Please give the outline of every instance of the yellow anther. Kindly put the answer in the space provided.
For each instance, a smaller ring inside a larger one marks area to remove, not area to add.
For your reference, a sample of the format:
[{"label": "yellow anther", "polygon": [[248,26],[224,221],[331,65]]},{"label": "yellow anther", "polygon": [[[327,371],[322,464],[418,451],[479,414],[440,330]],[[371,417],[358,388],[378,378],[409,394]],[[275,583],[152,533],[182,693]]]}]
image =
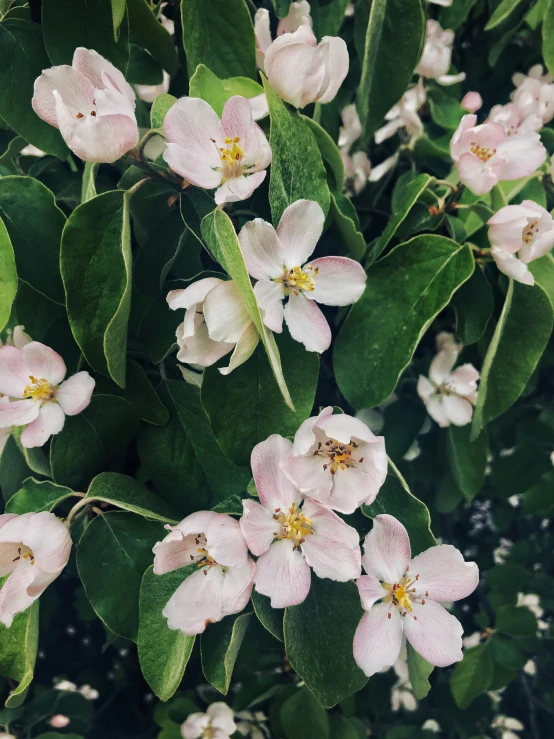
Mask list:
[{"label": "yellow anther", "polygon": [[303,514],[294,502],[288,510],[284,513],[281,509],[277,509],[273,517],[277,521],[281,524],[281,531],[276,531],[276,536],[282,539],[290,539],[296,547],[302,543],[305,537],[313,533],[312,528],[312,520]]},{"label": "yellow anther", "polygon": [[53,398],[54,394],[53,388],[45,378],[38,379],[30,375],[29,379],[32,383],[24,388],[23,395],[26,398],[31,398],[34,400],[49,400]]},{"label": "yellow anther", "polygon": [[286,271],[281,279],[285,287],[291,290],[296,294],[300,290],[309,291],[313,291],[315,287],[314,278],[318,271],[317,267],[314,271],[312,266],[308,264],[302,268],[298,266]]},{"label": "yellow anther", "polygon": [[471,142],[471,146],[470,151],[482,161],[486,162],[496,153],[496,149],[491,150],[487,147],[483,147],[479,146],[476,142]]}]

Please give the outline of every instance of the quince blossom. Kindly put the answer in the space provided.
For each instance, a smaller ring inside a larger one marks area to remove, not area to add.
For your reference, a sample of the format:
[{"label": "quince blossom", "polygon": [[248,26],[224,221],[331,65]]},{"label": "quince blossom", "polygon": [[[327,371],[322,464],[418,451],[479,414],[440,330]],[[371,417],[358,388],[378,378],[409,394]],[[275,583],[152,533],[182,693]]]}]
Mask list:
[{"label": "quince blossom", "polygon": [[318,577],[343,582],[355,579],[361,572],[359,540],[358,533],[327,507],[313,500],[302,500],[302,495],[279,467],[292,451],[292,442],[278,435],[273,435],[253,448],[251,459],[251,466],[260,502],[243,500],[244,514],[240,520],[240,525],[251,552],[258,557],[254,582],[257,591],[271,598],[271,606],[275,608],[297,605],[305,600],[309,592],[312,568]]},{"label": "quince blossom", "polygon": [[84,161],[110,163],[117,160],[137,144],[139,135],[135,114],[135,94],[121,72],[95,51],[79,47],[74,52],[72,66],[66,65],[56,66],[44,71],[34,84],[32,107],[39,117],[59,130],[69,148]]},{"label": "quince blossom", "polygon": [[168,305],[172,310],[186,309],[184,320],[177,329],[176,334],[179,349],[177,358],[180,362],[208,367],[230,352],[233,352],[228,366],[219,370],[224,376],[248,359],[256,348],[259,338],[258,334],[245,306],[239,289],[234,282],[211,277],[194,282],[186,288],[170,291],[167,296]]},{"label": "quince blossom", "polygon": [[[304,344],[307,350],[321,353],[329,347],[331,340],[331,330],[323,314],[315,303],[338,306],[349,305],[357,301],[365,289],[366,273],[358,262],[344,257],[322,257],[307,263],[322,233],[325,219],[322,209],[315,201],[298,200],[284,210],[277,231],[270,223],[258,218],[245,224],[237,237],[250,275],[257,280],[254,290],[266,326],[276,332],[281,333],[284,317],[293,339]],[[287,298],[287,303],[283,307],[283,301]]]},{"label": "quince blossom", "polygon": [[461,101],[461,107],[471,113],[474,113],[482,107],[483,103],[482,97],[478,92],[474,91],[468,91],[464,96]]},{"label": "quince blossom", "polygon": [[225,702],[213,702],[207,709],[205,713],[197,712],[190,714],[181,727],[181,733],[184,739],[230,739],[230,736],[235,733],[237,728],[234,720],[234,714],[231,708]]},{"label": "quince blossom", "polygon": [[451,85],[465,80],[465,73],[454,75],[447,74],[451,65],[452,49],[455,33],[451,30],[444,30],[436,20],[428,19],[426,27],[426,37],[423,52],[415,72],[423,77],[436,80],[443,85]]},{"label": "quince blossom", "polygon": [[472,404],[475,404],[477,397],[477,382],[479,378],[479,372],[470,364],[465,364],[451,371],[461,350],[461,346],[445,340],[443,332],[437,338],[437,346],[438,352],[431,363],[429,371],[429,378],[420,375],[417,387],[418,393],[424,402],[430,416],[442,427],[446,427],[452,424],[459,426],[467,425],[471,420],[473,412]]},{"label": "quince blossom", "polygon": [[170,83],[170,76],[164,69],[163,72],[162,82],[155,85],[142,85],[140,84],[134,85],[139,98],[148,103],[153,103],[157,96],[168,92]]},{"label": "quince blossom", "polygon": [[296,433],[290,455],[281,461],[281,467],[285,474],[302,493],[332,509],[345,513],[351,513],[363,503],[369,505],[374,501],[386,477],[387,471],[387,460],[384,437],[375,436],[363,422],[346,414],[333,414],[333,407],[327,407],[317,416],[312,417],[303,422]]},{"label": "quince blossom", "polygon": [[51,436],[60,432],[64,425],[66,415],[75,415],[81,412],[89,405],[95,382],[86,371],[79,372],[64,381],[66,366],[60,355],[43,344],[33,341],[18,349],[14,346],[0,346],[0,393],[12,399],[7,403],[4,399],[0,406],[0,428],[27,425],[21,436],[22,445],[28,448],[42,446]]},{"label": "quince blossom", "polygon": [[554,244],[554,223],[551,214],[545,209],[531,200],[524,200],[521,204],[505,206],[489,219],[489,239],[492,245],[490,253],[500,271],[519,282],[529,285],[534,285],[534,277],[526,265],[530,262],[541,257],[550,252]]},{"label": "quince blossom", "polygon": [[531,113],[525,117],[519,107],[514,103],[510,103],[505,105],[499,105],[493,106],[486,122],[495,122],[503,125],[508,136],[514,135],[518,133],[535,132],[541,129],[543,125],[542,120],[539,115],[535,113]]},{"label": "quince blossom", "polygon": [[538,115],[544,125],[554,117],[554,87],[552,74],[543,74],[543,68],[540,64],[532,67],[526,75],[519,73],[514,74],[512,78],[514,84],[517,88],[513,94],[513,101],[521,111],[523,117]]},{"label": "quince blossom", "polygon": [[[311,9],[308,0],[299,0],[291,3],[286,17],[280,20],[277,29],[277,38],[285,33],[293,33],[301,26],[312,29]],[[273,41],[270,28],[270,14],[268,10],[263,8],[259,8],[254,17],[254,28],[256,40],[256,58],[259,69],[264,70],[265,53]]]},{"label": "quince blossom", "polygon": [[419,138],[423,133],[423,124],[417,112],[425,102],[426,98],[426,92],[423,84],[423,80],[421,77],[417,84],[408,89],[404,94],[399,102],[391,108],[385,116],[387,123],[375,132],[374,137],[376,143],[380,144],[387,139],[391,137],[401,128],[405,128],[411,140]]},{"label": "quince blossom", "polygon": [[394,664],[400,652],[404,634],[415,651],[434,666],[445,667],[462,659],[462,625],[439,604],[468,597],[478,585],[479,573],[476,563],[466,563],[461,553],[451,545],[433,546],[412,559],[408,534],[404,526],[393,516],[383,514],[375,517],[373,527],[365,540],[362,563],[367,574],[360,577],[357,582],[363,608],[367,610],[356,629],[353,645],[354,657],[358,665],[368,677],[386,667]]},{"label": "quince blossom", "polygon": [[214,201],[218,204],[240,201],[249,197],[265,178],[265,171],[271,161],[271,149],[261,128],[254,122],[250,102],[241,96],[233,96],[225,103],[221,120],[209,104],[198,98],[185,97],[178,100],[170,109],[164,118],[164,131],[168,144],[163,156],[170,168],[194,185],[209,189],[217,188]]},{"label": "quince blossom", "polygon": [[45,511],[37,513],[27,513],[19,515],[9,513],[0,515],[0,577],[8,576],[0,591],[0,622],[9,628],[15,616],[29,607],[42,593],[51,582],[57,578],[67,564],[71,548],[71,539],[68,529],[54,514]]},{"label": "quince blossom", "polygon": [[492,122],[476,125],[477,117],[474,113],[463,116],[458,128],[452,138],[450,146],[452,159],[457,163],[460,180],[479,196],[490,191],[498,182],[518,179],[532,174],[546,160],[546,150],[542,144],[538,133],[528,132],[508,136],[503,124]]},{"label": "quince blossom", "polygon": [[231,516],[210,511],[198,511],[188,516],[175,526],[166,525],[169,534],[154,546],[154,574],[161,575],[194,564],[199,568],[184,580],[171,597],[162,612],[167,619],[169,628],[190,635],[202,634],[208,624],[217,622],[226,616],[240,612],[246,605],[250,597],[256,565],[248,556],[248,549],[239,525]]}]

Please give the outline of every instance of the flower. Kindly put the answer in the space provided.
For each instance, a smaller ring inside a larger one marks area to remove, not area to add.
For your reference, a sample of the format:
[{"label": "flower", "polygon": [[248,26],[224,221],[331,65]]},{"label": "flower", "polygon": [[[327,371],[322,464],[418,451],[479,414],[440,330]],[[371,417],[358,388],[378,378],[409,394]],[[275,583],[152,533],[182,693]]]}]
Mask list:
[{"label": "flower", "polygon": [[66,374],[66,367],[64,361],[55,351],[41,343],[32,341],[20,349],[10,346],[0,347],[0,393],[17,399],[0,404],[0,428],[27,425],[21,436],[21,444],[26,448],[42,446],[51,436],[60,432],[64,425],[65,415],[73,416],[81,412],[89,405],[95,382],[88,372],[81,371],[62,382]]},{"label": "flower", "polygon": [[8,576],[0,590],[0,622],[10,628],[15,615],[27,609],[42,593],[49,584],[58,577],[68,562],[71,548],[71,538],[67,528],[54,514],[44,511],[39,513],[11,514],[0,515],[0,577]]},{"label": "flower", "polygon": [[541,129],[543,124],[540,116],[534,113],[531,113],[525,118],[520,108],[514,103],[510,103],[506,105],[496,105],[491,110],[487,122],[494,122],[502,124],[508,137],[518,133],[535,132]]},{"label": "flower", "polygon": [[534,285],[534,277],[526,265],[530,262],[543,256],[549,252],[554,245],[554,223],[551,214],[545,209],[531,200],[524,200],[521,204],[504,206],[488,220],[490,226],[488,235],[492,246],[491,253],[499,270],[519,282],[529,285]]},{"label": "flower", "polygon": [[138,130],[135,114],[135,94],[121,72],[95,51],[79,47],[74,52],[72,66],[64,65],[56,66],[44,71],[34,84],[32,107],[39,117],[59,130],[69,148],[84,161],[109,163],[114,162],[135,146],[138,140]]},{"label": "flower", "polygon": [[190,714],[181,727],[181,733],[184,739],[228,739],[237,729],[234,719],[234,714],[231,708],[225,702],[216,702],[207,707],[206,713],[197,712]]},{"label": "flower", "polygon": [[[248,271],[257,281],[254,287],[256,298],[262,311],[265,325],[280,334],[284,317],[292,337],[303,344],[308,351],[324,352],[329,346],[331,341],[331,330],[323,314],[315,303],[338,306],[350,305],[358,300],[365,288],[366,273],[358,262],[344,257],[323,257],[306,263],[316,246],[322,232],[325,218],[321,207],[314,201],[298,200],[284,210],[277,230],[270,224],[258,218],[246,223],[239,233],[238,238]],[[285,298],[289,299],[283,308],[283,302]]]},{"label": "flower", "polygon": [[271,86],[282,99],[297,108],[302,108],[311,102],[328,103],[334,99],[349,70],[349,57],[346,43],[342,38],[326,36],[319,43],[308,25],[302,24],[292,33],[283,33],[266,48],[263,68]]},{"label": "flower", "polygon": [[349,104],[342,110],[341,117],[343,125],[340,127],[338,145],[341,150],[345,149],[348,151],[351,145],[361,136],[362,130],[362,125],[357,112],[355,104]]},{"label": "flower", "polygon": [[482,107],[483,101],[481,96],[478,92],[474,91],[468,91],[464,96],[461,101],[461,107],[471,113],[474,113]]},{"label": "flower", "polygon": [[457,163],[460,180],[479,196],[490,191],[499,181],[514,180],[530,175],[546,160],[546,150],[540,140],[539,134],[535,132],[527,132],[508,136],[503,124],[492,122],[476,125],[477,117],[474,113],[463,116],[458,128],[452,138],[450,146],[452,159]]},{"label": "flower", "polygon": [[521,111],[523,117],[534,115],[538,116],[544,125],[554,117],[554,87],[552,75],[548,73],[543,74],[543,67],[539,64],[531,68],[526,76],[520,73],[514,74],[512,79],[517,88],[513,94],[513,101]]},{"label": "flower", "polygon": [[218,370],[224,375],[228,374],[250,357],[257,345],[259,339],[258,334],[245,306],[239,289],[235,282],[209,277],[193,283],[184,289],[170,291],[167,296],[168,305],[173,310],[186,309],[184,321],[177,327],[176,335],[180,349],[176,358],[181,362],[208,367],[233,350],[229,366]]},{"label": "flower", "polygon": [[297,605],[305,600],[309,592],[312,568],[318,577],[343,582],[357,578],[361,571],[358,533],[324,505],[313,500],[302,501],[302,495],[282,471],[280,465],[291,452],[293,444],[276,433],[254,447],[251,457],[251,466],[260,502],[243,500],[244,513],[240,520],[240,525],[251,552],[258,557],[254,582],[257,591],[271,598],[271,606],[275,608]]},{"label": "flower", "polygon": [[[277,29],[277,36],[281,36],[284,33],[293,33],[301,26],[312,29],[311,9],[308,0],[301,0],[298,2],[293,2],[290,4],[289,11],[286,17],[280,20]],[[270,15],[267,9],[260,8],[256,12],[254,19],[254,28],[256,40],[256,58],[259,69],[264,69],[265,53],[273,41],[270,28]]]},{"label": "flower", "polygon": [[518,720],[514,718],[501,715],[497,715],[491,723],[491,727],[500,731],[501,739],[520,739],[518,732],[526,730],[524,724]]},{"label": "flower", "polygon": [[327,407],[317,416],[312,417],[303,422],[296,433],[291,454],[281,462],[281,467],[287,476],[301,492],[333,509],[350,514],[363,503],[369,505],[374,501],[385,479],[387,472],[387,460],[384,438],[375,436],[363,422],[346,414],[333,414],[333,407]]},{"label": "flower", "polygon": [[477,382],[480,376],[478,371],[470,364],[465,364],[452,371],[462,346],[440,339],[443,334],[439,334],[437,344],[438,352],[431,363],[429,371],[429,378],[420,375],[417,387],[418,394],[424,402],[430,416],[442,427],[447,427],[451,423],[458,426],[466,425],[471,421],[473,410],[472,404],[475,404],[477,396]]},{"label": "flower", "polygon": [[52,727],[57,728],[64,728],[70,724],[70,718],[62,714],[56,714],[50,719],[49,723]]},{"label": "flower", "polygon": [[142,85],[140,84],[134,85],[139,98],[148,103],[152,103],[159,94],[167,93],[170,85],[170,75],[163,69],[163,75],[162,82],[156,85]]},{"label": "flower", "polygon": [[431,19],[427,20],[425,43],[422,54],[414,73],[426,78],[437,80],[440,84],[448,85],[463,81],[466,73],[455,75],[447,75],[451,65],[452,47],[454,40],[454,32],[450,30],[444,30],[437,21]]},{"label": "flower", "polygon": [[395,166],[398,160],[398,152],[392,155],[373,168],[365,152],[361,151],[355,152],[352,156],[344,150],[340,150],[344,168],[344,177],[343,190],[348,197],[352,197],[360,193],[368,182],[375,182],[379,180],[389,171]]},{"label": "flower", "polygon": [[434,666],[445,667],[462,659],[462,625],[441,606],[440,602],[460,600],[471,594],[478,585],[479,573],[476,563],[466,563],[461,553],[452,545],[440,545],[432,547],[412,559],[408,534],[404,526],[393,516],[383,514],[375,517],[373,527],[366,538],[362,563],[367,573],[358,579],[357,584],[365,614],[358,625],[353,642],[354,657],[358,665],[368,677],[396,661],[400,652],[403,633],[416,652]]},{"label": "flower", "polygon": [[411,140],[418,138],[423,134],[423,124],[417,112],[424,103],[426,99],[426,92],[424,87],[422,77],[418,83],[407,90],[402,97],[400,101],[389,110],[385,117],[388,122],[381,128],[376,131],[374,135],[375,142],[379,144],[391,137],[401,128],[405,128],[407,132],[410,136]]},{"label": "flower", "polygon": [[[14,346],[18,349],[20,349],[24,346],[32,341],[29,335],[25,333],[23,325],[18,325],[14,327],[13,332],[8,329],[7,332],[8,337],[5,343],[10,346]],[[4,345],[0,340],[0,347]]]},{"label": "flower", "polygon": [[428,0],[429,3],[439,5],[443,7],[449,7],[453,4],[453,0]]},{"label": "flower", "polygon": [[154,574],[161,575],[192,564],[196,565],[198,569],[184,580],[171,597],[162,612],[167,619],[169,628],[191,635],[203,633],[208,624],[220,621],[225,616],[240,612],[246,605],[250,597],[256,565],[248,556],[247,546],[238,523],[231,516],[210,511],[199,511],[188,516],[175,526],[165,525],[170,533],[154,546]]},{"label": "flower", "polygon": [[391,708],[395,713],[401,709],[414,712],[417,708],[417,703],[409,677],[409,672],[407,662],[407,653],[405,641],[404,640],[398,658],[392,666],[397,678],[396,683],[392,686],[391,693]]}]

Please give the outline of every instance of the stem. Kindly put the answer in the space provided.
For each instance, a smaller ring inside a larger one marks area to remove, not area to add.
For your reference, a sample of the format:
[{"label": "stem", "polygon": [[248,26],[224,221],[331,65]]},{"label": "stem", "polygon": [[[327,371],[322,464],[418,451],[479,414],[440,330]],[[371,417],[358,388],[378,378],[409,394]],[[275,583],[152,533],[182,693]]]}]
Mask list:
[{"label": "stem", "polygon": [[74,517],[76,513],[87,505],[91,502],[86,498],[85,493],[76,493],[76,495],[82,496],[81,500],[80,500],[73,506],[65,520],[65,525],[69,528]]},{"label": "stem", "polygon": [[458,187],[458,186],[454,184],[447,180],[441,179],[436,179],[435,182],[436,185],[444,186],[450,189],[452,193],[457,193],[459,188]]},{"label": "stem", "polygon": [[130,197],[143,185],[150,180],[148,179],[150,178],[144,178],[138,182],[130,188],[127,191],[127,195]]},{"label": "stem", "polygon": [[539,739],[540,736],[537,723],[536,712],[536,707],[526,675],[522,671],[520,674],[520,680],[525,694],[529,709],[529,716],[531,732],[534,739]]}]

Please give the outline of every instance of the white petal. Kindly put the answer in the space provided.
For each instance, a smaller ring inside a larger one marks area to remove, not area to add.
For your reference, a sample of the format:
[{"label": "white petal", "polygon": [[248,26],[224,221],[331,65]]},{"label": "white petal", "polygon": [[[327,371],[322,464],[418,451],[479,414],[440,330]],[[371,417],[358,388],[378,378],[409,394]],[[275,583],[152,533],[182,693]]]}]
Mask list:
[{"label": "white petal", "polygon": [[266,171],[261,171],[248,175],[243,175],[229,179],[215,192],[215,201],[217,206],[227,202],[235,202],[244,200],[251,196],[255,189],[260,186],[266,176]]},{"label": "white petal", "polygon": [[27,448],[39,447],[44,445],[52,435],[58,434],[62,430],[65,420],[65,415],[60,405],[52,401],[43,403],[40,407],[39,413],[36,419],[31,422],[25,429],[21,435],[21,444]]},{"label": "white petal", "polygon": [[470,402],[464,398],[454,394],[443,396],[442,406],[445,414],[451,423],[458,426],[463,426],[470,423],[473,413],[473,408]]},{"label": "white petal", "polygon": [[302,551],[308,564],[320,578],[327,578],[337,581],[344,582],[360,577],[361,571],[361,556],[358,533],[338,516],[321,504],[311,500],[306,500],[302,512],[312,520],[313,534],[307,535],[302,545]]},{"label": "white petal", "polygon": [[210,290],[223,282],[221,279],[209,277],[194,282],[185,289],[171,290],[167,295],[166,300],[171,310],[181,309],[188,309],[199,303],[202,304],[206,296]]},{"label": "white petal", "polygon": [[78,414],[88,406],[95,386],[95,380],[85,371],[81,371],[64,381],[56,391],[55,397],[65,414],[72,416]]},{"label": "white petal", "polygon": [[405,527],[393,516],[386,514],[382,514],[375,517],[372,529],[366,537],[364,544],[364,553],[362,557],[362,563],[367,574],[372,575],[381,581],[387,582],[391,584],[399,582],[409,564],[411,553],[409,538]]},{"label": "white petal", "polygon": [[254,286],[254,291],[258,305],[261,309],[264,323],[269,329],[277,333],[281,333],[284,314],[284,308],[283,304],[284,296],[284,287],[283,282],[263,279],[259,279]]},{"label": "white petal", "polygon": [[221,167],[219,148],[223,146],[224,132],[220,121],[217,115],[208,103],[198,98],[183,97],[179,99],[170,109],[164,118],[164,132],[168,142],[179,145],[184,152],[183,159],[190,157],[198,163],[203,162],[207,169]]},{"label": "white petal", "polygon": [[215,513],[209,520],[206,527],[206,537],[207,543],[206,547],[211,557],[222,565],[233,568],[245,566],[247,561],[247,546],[238,521],[226,514]]},{"label": "white petal", "polygon": [[462,639],[463,629],[458,620],[437,603],[432,600],[426,600],[425,605],[417,603],[412,603],[413,611],[402,618],[406,637],[414,649],[429,663],[438,667],[446,667],[462,659]]},{"label": "white petal", "polygon": [[356,582],[363,608],[368,612],[375,603],[375,602],[389,595],[389,591],[385,590],[378,579],[370,575],[363,575],[356,580]]},{"label": "white petal", "polygon": [[448,378],[450,371],[456,360],[459,353],[457,349],[449,347],[438,352],[432,360],[429,371],[429,377],[436,385],[440,385]]},{"label": "white petal", "polygon": [[493,246],[490,251],[491,255],[495,261],[497,268],[506,275],[521,283],[529,285],[534,285],[534,278],[527,265],[515,256],[506,252],[502,249]]},{"label": "white petal", "polygon": [[331,330],[323,314],[314,301],[308,300],[301,292],[297,295],[290,293],[288,301],[284,309],[284,317],[293,339],[303,344],[307,350],[321,353],[330,347],[331,340]]},{"label": "white petal", "polygon": [[221,566],[215,565],[202,568],[192,574],[184,580],[171,597],[161,613],[168,619],[168,628],[176,630],[181,630],[184,634],[193,635],[202,633],[208,624],[220,621],[223,616],[223,574]]},{"label": "white petal", "polygon": [[30,423],[36,419],[39,413],[41,404],[30,399],[20,400],[10,402],[6,397],[0,405],[0,428],[8,428],[12,426],[21,426]]},{"label": "white petal", "polygon": [[123,74],[112,64],[94,50],[78,47],[75,51],[73,56],[72,67],[90,80],[95,88],[101,90],[106,87],[119,91],[134,107],[135,99],[135,95],[131,86],[127,83]]},{"label": "white petal", "polygon": [[239,339],[231,356],[229,365],[226,367],[219,368],[219,372],[223,375],[227,375],[236,368],[248,360],[255,350],[259,342],[259,335],[254,323],[250,323],[245,329]]},{"label": "white petal", "polygon": [[261,504],[255,501],[247,499],[243,501],[243,515],[240,520],[240,525],[249,549],[255,556],[259,556],[269,549],[275,537],[275,532],[278,526],[271,512]]},{"label": "white petal", "polygon": [[302,26],[293,34],[285,34],[274,41],[266,52],[264,64],[270,85],[283,100],[298,108],[303,108],[309,103],[317,100],[326,77],[325,60],[321,51],[307,43],[302,42],[292,43],[287,37],[299,37],[307,31]]},{"label": "white petal", "polygon": [[244,225],[238,235],[239,242],[249,274],[257,280],[278,278],[283,275],[285,268],[285,256],[284,251],[276,232],[272,225],[260,218],[256,218]]},{"label": "white petal", "polygon": [[461,552],[451,545],[442,545],[432,547],[418,555],[411,561],[408,577],[414,577],[419,574],[418,583],[418,592],[430,593],[427,597],[434,601],[443,602],[457,601],[468,596],[476,589],[479,582],[479,571],[477,565],[473,562],[466,562]]},{"label": "white petal", "polygon": [[325,305],[340,306],[349,305],[356,302],[364,292],[367,276],[362,266],[354,260],[344,257],[323,257],[310,262],[313,268],[319,270],[314,278],[314,290],[306,294],[308,298]]},{"label": "white petal", "polygon": [[80,113],[88,113],[92,106],[95,93],[94,86],[84,75],[67,65],[60,65],[46,70],[35,80],[32,106],[37,115],[52,126],[59,127],[56,109],[56,101],[54,95],[54,91],[58,92],[73,117]]},{"label": "white petal", "polygon": [[355,633],[353,647],[355,661],[365,674],[369,677],[382,670],[393,665],[397,659],[402,645],[402,627],[401,618],[397,609],[386,603],[378,603],[363,615]]},{"label": "white petal", "polygon": [[292,541],[284,539],[271,545],[267,552],[259,557],[256,564],[255,585],[258,592],[271,598],[271,606],[276,609],[299,604],[304,601],[309,592],[311,577],[310,569],[299,550],[294,550]]},{"label": "white petal", "polygon": [[284,210],[277,230],[277,235],[282,246],[286,267],[290,269],[304,264],[314,251],[322,233],[325,219],[322,209],[316,201],[298,200]]},{"label": "white petal", "polygon": [[292,448],[292,442],[277,434],[273,434],[264,441],[257,444],[254,448],[251,455],[251,466],[256,488],[262,504],[272,513],[277,508],[289,509],[293,503],[298,504],[302,497],[293,484],[286,476],[280,466],[281,461],[290,455]]},{"label": "white petal", "polygon": [[325,36],[317,47],[323,57],[325,68],[325,78],[319,91],[318,102],[323,104],[331,102],[335,97],[349,70],[349,57],[347,45],[343,39],[339,37],[333,37]]},{"label": "white petal", "polygon": [[204,303],[204,315],[210,336],[213,340],[231,343],[236,343],[250,323],[251,319],[246,308],[238,285],[231,280],[223,282],[211,290],[206,296]]}]

